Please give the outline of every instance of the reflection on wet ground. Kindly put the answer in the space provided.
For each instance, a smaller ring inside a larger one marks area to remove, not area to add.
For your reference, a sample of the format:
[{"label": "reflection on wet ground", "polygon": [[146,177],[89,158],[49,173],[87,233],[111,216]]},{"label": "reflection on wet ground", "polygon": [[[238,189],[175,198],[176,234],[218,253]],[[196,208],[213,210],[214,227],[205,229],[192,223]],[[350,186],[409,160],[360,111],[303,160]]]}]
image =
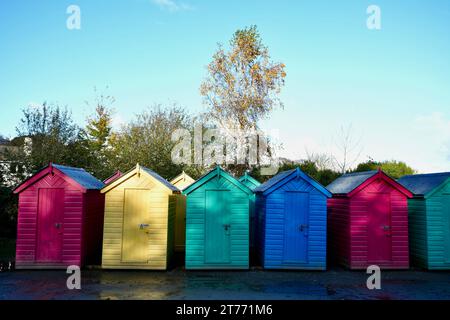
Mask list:
[{"label": "reflection on wet ground", "polygon": [[382,271],[382,290],[368,290],[366,286],[367,274],[361,271],[349,271],[341,269],[333,269],[326,272],[284,271],[264,271],[260,270],[242,271],[185,271],[179,268],[165,272],[82,270],[82,290],[68,290],[66,286],[67,275],[64,270],[54,271],[17,271],[0,273],[0,299],[218,299],[222,300],[259,299],[312,299],[316,300],[331,299],[450,299],[450,272],[406,271]]}]

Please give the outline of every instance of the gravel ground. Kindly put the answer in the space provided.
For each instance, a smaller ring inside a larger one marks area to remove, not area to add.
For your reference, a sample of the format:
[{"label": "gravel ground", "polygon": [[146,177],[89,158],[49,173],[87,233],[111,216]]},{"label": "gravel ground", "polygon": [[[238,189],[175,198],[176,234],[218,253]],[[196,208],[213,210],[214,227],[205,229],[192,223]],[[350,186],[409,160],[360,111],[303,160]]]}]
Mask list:
[{"label": "gravel ground", "polygon": [[407,299],[429,299],[450,300],[450,272],[432,272],[419,270],[399,271],[382,271],[381,290],[368,290],[366,286],[367,274],[361,271],[350,271],[342,269],[332,269],[325,272],[283,271],[265,271],[256,269],[249,271],[188,271],[178,268],[165,272],[82,270],[82,290],[68,290],[66,286],[67,274],[63,271],[16,271],[0,273],[0,299],[110,299],[178,299],[259,300],[269,299],[274,300],[296,299],[309,300],[356,300],[367,299],[384,300]]}]

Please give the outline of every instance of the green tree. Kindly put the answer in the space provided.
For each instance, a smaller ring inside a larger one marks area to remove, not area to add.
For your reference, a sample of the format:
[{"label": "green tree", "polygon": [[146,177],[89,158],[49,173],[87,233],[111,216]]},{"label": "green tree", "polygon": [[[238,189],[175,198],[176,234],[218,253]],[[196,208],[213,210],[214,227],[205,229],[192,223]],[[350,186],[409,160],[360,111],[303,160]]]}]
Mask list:
[{"label": "green tree", "polygon": [[177,106],[164,107],[160,104],[137,115],[135,119],[125,126],[119,131],[111,136],[111,162],[114,167],[123,171],[127,171],[138,163],[148,167],[167,179],[174,177],[184,170],[190,173],[195,173],[195,170],[182,165],[177,165],[172,162],[171,153],[175,145],[172,139],[172,134],[174,130],[181,128],[192,128],[191,116],[182,108]]},{"label": "green tree", "polygon": [[[294,161],[287,159],[281,159],[281,164],[279,168],[279,172],[281,172],[294,169],[299,168],[305,173],[323,185],[326,186],[340,176],[340,173],[328,168],[323,167],[323,157],[314,157],[314,160],[310,159],[298,161]],[[255,178],[261,182],[263,182],[270,178],[266,176],[261,176],[258,168],[256,168],[249,173]]]},{"label": "green tree", "polygon": [[110,162],[111,152],[110,140],[112,133],[112,111],[105,103],[103,100],[98,102],[95,110],[95,114],[87,119],[86,131],[87,137],[87,146],[89,150],[91,158],[89,168],[99,179],[104,179],[110,176],[115,170]]},{"label": "green tree", "polygon": [[105,149],[108,145],[108,140],[111,134],[112,130],[112,111],[103,105],[98,105],[96,108],[95,115],[89,118],[88,119],[88,123],[86,127],[86,131],[91,149],[100,152]]},{"label": "green tree", "polygon": [[[17,152],[9,153],[8,160],[12,163],[17,163],[17,175],[25,175],[30,174],[52,162],[67,165],[84,167],[89,164],[89,158],[84,131],[74,123],[71,113],[66,107],[61,107],[57,105],[48,105],[45,103],[38,107],[30,107],[23,109],[23,115],[16,129],[18,137],[10,143],[18,147]],[[28,137],[29,145],[27,145],[27,139]]]},{"label": "green tree", "polygon": [[9,237],[14,235],[17,215],[17,197],[12,192],[11,187],[19,183],[39,169],[51,162],[67,165],[85,167],[89,161],[88,152],[85,144],[84,133],[73,121],[69,109],[56,106],[50,106],[45,103],[38,107],[30,107],[23,109],[23,115],[16,129],[18,136],[11,141],[8,147],[2,155],[4,161],[1,167],[1,174],[7,187],[0,188],[0,235]]},{"label": "green tree", "polygon": [[405,175],[415,174],[416,170],[407,165],[405,162],[393,160],[389,160],[380,162],[377,162],[373,160],[369,160],[369,161],[358,164],[358,165],[354,171],[355,172],[367,171],[381,169],[390,176],[395,179],[397,179]]},{"label": "green tree", "polygon": [[381,163],[379,162],[377,162],[372,159],[369,160],[358,164],[357,167],[352,171],[355,172],[360,172],[376,170],[381,167]]},{"label": "green tree", "polygon": [[17,218],[17,212],[18,202],[17,195],[14,195],[11,189],[6,187],[0,186],[0,238],[13,238],[16,232]]}]

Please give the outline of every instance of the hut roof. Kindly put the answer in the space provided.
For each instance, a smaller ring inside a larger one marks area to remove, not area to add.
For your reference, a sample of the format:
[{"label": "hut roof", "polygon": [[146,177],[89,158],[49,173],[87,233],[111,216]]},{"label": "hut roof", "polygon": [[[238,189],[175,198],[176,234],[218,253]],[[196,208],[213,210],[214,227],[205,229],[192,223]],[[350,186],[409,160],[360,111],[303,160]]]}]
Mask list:
[{"label": "hut roof", "polygon": [[410,175],[404,176],[397,180],[401,184],[405,187],[409,189],[414,195],[419,196],[424,196],[428,194],[436,189],[450,178],[450,172],[444,172],[442,173],[424,174]]}]

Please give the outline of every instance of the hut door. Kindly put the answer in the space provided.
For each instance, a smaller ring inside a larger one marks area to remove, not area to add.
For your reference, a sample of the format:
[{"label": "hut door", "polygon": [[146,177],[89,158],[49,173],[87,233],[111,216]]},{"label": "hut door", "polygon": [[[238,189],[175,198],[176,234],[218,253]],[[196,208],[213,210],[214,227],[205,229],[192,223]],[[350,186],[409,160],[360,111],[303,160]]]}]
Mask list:
[{"label": "hut door", "polygon": [[38,223],[36,257],[36,261],[41,262],[60,262],[62,259],[62,246],[63,232],[62,227],[64,212],[64,189],[45,189],[39,189],[38,200]]},{"label": "hut door", "polygon": [[308,222],[309,200],[309,194],[302,192],[286,192],[285,195],[284,224],[284,252],[283,263],[307,263],[307,254],[308,248],[307,248],[309,224]]},{"label": "hut door", "polygon": [[149,256],[149,237],[148,233],[150,213],[150,190],[126,189],[125,192],[124,215],[122,241],[122,262],[135,263],[147,263]]},{"label": "hut door", "polygon": [[390,194],[382,193],[372,194],[372,198],[369,200],[368,209],[368,262],[372,263],[383,262],[388,262],[392,260],[391,228],[390,199]]},{"label": "hut door", "polygon": [[443,210],[444,218],[444,242],[445,256],[444,258],[447,263],[450,263],[450,204],[450,194],[444,194],[442,206]]},{"label": "hut door", "polygon": [[230,262],[230,237],[231,229],[230,218],[230,213],[227,205],[230,200],[228,191],[208,190],[206,193],[205,227],[205,263],[213,263],[221,264]]}]

